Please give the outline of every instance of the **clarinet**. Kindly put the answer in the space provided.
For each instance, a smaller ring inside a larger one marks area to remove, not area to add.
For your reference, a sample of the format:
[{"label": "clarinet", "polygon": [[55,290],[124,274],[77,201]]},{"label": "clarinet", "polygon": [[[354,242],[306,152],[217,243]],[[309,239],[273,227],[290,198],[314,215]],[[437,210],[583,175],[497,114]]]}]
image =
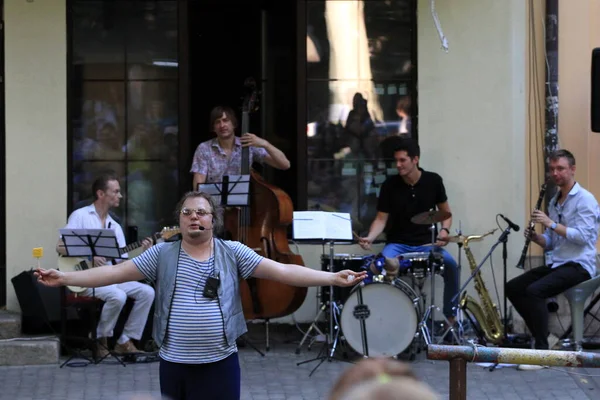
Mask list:
[{"label": "clarinet", "polygon": [[[535,223],[531,219],[529,225],[530,235],[526,239],[524,247],[523,247],[521,255],[516,267],[520,269],[524,269],[525,260],[528,252],[528,248],[530,244],[531,240],[531,234],[535,227]],[[534,211],[539,210],[545,194],[547,183],[543,183],[541,187],[540,193]]]}]

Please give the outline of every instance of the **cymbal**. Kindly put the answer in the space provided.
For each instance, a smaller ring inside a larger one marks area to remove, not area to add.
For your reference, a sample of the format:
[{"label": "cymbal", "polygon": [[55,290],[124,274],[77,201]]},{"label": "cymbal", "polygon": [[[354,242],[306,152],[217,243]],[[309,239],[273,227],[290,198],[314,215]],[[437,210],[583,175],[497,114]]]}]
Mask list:
[{"label": "cymbal", "polygon": [[426,225],[432,225],[430,224],[441,222],[451,217],[453,215],[449,212],[438,210],[433,211],[428,211],[417,214],[411,218],[411,222],[415,224]]}]

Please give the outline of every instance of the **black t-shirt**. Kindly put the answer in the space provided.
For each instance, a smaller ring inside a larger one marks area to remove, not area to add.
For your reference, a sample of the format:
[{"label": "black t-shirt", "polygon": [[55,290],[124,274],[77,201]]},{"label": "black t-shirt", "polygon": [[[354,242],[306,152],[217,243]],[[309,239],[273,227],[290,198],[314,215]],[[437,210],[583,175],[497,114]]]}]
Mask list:
[{"label": "black t-shirt", "polygon": [[[411,245],[421,245],[431,243],[431,236],[430,225],[420,225],[412,223],[410,220],[414,215],[434,209],[438,209],[436,205],[447,201],[447,197],[442,178],[438,174],[420,169],[422,174],[416,184],[412,186],[404,182],[401,176],[397,175],[387,178],[381,188],[378,200],[377,210],[389,214],[385,230],[388,243],[397,243]],[[437,229],[434,233],[434,240],[437,236]]]}]

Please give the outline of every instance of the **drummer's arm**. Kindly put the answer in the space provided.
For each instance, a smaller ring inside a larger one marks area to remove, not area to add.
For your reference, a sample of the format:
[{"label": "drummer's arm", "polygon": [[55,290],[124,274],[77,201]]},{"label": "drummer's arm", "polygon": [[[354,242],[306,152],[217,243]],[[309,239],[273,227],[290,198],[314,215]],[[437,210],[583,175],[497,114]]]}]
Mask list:
[{"label": "drummer's arm", "polygon": [[388,220],[389,214],[384,212],[378,211],[377,214],[370,227],[368,236],[366,238],[369,242],[373,242],[384,230]]},{"label": "drummer's arm", "polygon": [[[441,225],[442,225],[438,234],[438,238],[443,239],[448,236],[449,236],[450,229],[452,224],[452,218],[450,215],[450,217],[443,221],[442,221]],[[447,212],[451,214],[451,210],[448,201],[445,202],[437,204],[437,206],[439,210]]]}]

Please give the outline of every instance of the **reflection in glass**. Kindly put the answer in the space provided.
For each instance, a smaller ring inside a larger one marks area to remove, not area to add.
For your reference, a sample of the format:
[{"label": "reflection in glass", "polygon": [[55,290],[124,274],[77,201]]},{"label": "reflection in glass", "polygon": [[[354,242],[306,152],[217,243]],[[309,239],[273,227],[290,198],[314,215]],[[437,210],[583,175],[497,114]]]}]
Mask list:
[{"label": "reflection in glass", "polygon": [[77,122],[74,145],[75,158],[81,160],[121,160],[125,158],[122,149],[125,142],[125,130],[124,117],[125,113],[124,86],[122,82],[96,81],[92,82],[84,82],[81,87],[81,97],[74,102],[74,120]]},{"label": "reflection in glass", "polygon": [[173,210],[178,198],[178,180],[176,167],[166,162],[139,162],[129,163],[127,181],[128,198],[127,202],[127,226],[137,226],[140,237],[145,237],[157,231],[162,227],[173,224]]},{"label": "reflection in glass", "polygon": [[73,1],[71,7],[70,17],[72,20],[73,32],[71,36],[72,40],[73,62],[75,69],[80,71],[83,79],[112,79],[119,80],[124,78],[124,71],[123,64],[125,59],[123,38],[126,28],[126,18],[124,18],[123,8],[127,2],[89,1]]},{"label": "reflection in glass", "polygon": [[73,179],[72,206],[77,207],[93,201],[91,185],[100,173],[111,171],[119,176],[124,197],[117,212],[124,230],[127,226],[138,226],[138,236],[143,237],[160,230],[163,225],[173,225],[172,213],[179,193],[178,170],[178,127],[177,108],[178,90],[177,1],[98,1],[74,0],[71,5],[73,53],[74,73],[70,78],[72,102]]},{"label": "reflection in glass", "polygon": [[392,149],[399,138],[414,136],[412,111],[411,74],[411,44],[415,13],[411,0],[359,0],[307,1],[307,105],[308,195],[310,208],[351,213],[356,231],[367,230],[376,213],[377,196],[380,186],[388,175],[397,173],[393,163]]},{"label": "reflection in glass", "polygon": [[177,81],[130,81],[128,85],[128,123],[129,133],[126,148],[130,159],[160,159],[163,154],[163,144],[166,135],[178,134],[177,97]]},{"label": "reflection in glass", "polygon": [[128,21],[127,42],[127,64],[128,76],[130,80],[151,79],[177,78],[178,54],[177,1],[147,1],[138,6],[132,7]]}]

